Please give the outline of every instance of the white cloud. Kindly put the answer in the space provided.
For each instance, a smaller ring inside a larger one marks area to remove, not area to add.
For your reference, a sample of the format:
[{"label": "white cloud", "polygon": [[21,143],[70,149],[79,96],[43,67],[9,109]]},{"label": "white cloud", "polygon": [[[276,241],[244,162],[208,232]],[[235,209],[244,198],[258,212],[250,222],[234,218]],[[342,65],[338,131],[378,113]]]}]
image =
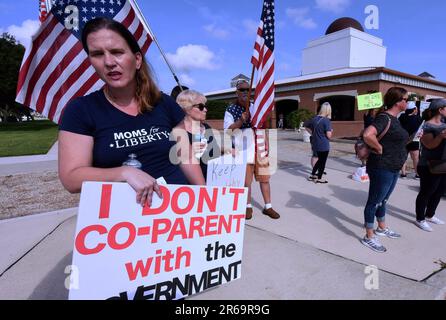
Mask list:
[{"label": "white cloud", "polygon": [[309,8],[287,8],[286,11],[287,16],[293,20],[295,24],[303,28],[308,29],[313,29],[317,27],[317,25],[312,18],[307,17],[307,16],[309,12]]},{"label": "white cloud", "polygon": [[336,13],[340,13],[346,9],[350,4],[350,0],[316,0],[316,7],[319,9]]},{"label": "white cloud", "polygon": [[242,21],[243,27],[245,28],[246,32],[246,34],[250,35],[257,34],[257,32],[259,25],[259,21],[255,21],[251,19],[246,19]]},{"label": "white cloud", "polygon": [[216,24],[212,24],[204,26],[204,30],[210,34],[212,36],[218,39],[227,39],[230,34],[230,32],[229,31],[222,28],[218,28],[214,25]]},{"label": "white cloud", "polygon": [[210,50],[207,46],[199,45],[194,45],[190,44],[178,48],[175,54],[167,53],[167,57],[168,59],[176,69],[184,72],[188,72],[193,69],[197,69],[214,70],[219,68],[219,65],[215,62],[216,57],[215,53]]},{"label": "white cloud", "polygon": [[196,83],[196,81],[191,77],[187,74],[180,74],[179,79],[180,77],[180,83],[185,86],[189,87],[193,87]]},{"label": "white cloud", "polygon": [[23,22],[21,26],[12,25],[6,28],[6,30],[2,29],[0,29],[0,33],[6,32],[13,35],[16,39],[19,42],[26,47],[30,46],[32,36],[36,33],[39,28],[40,24],[41,23],[37,20],[27,20]]}]

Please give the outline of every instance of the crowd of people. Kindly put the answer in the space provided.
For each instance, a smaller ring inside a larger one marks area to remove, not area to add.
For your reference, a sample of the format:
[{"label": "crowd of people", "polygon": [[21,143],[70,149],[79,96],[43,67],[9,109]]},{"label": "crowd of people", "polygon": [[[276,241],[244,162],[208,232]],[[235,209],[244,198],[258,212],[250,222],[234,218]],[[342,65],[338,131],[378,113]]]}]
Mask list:
[{"label": "crowd of people", "polygon": [[[399,177],[406,178],[406,161],[409,153],[414,164],[415,178],[420,178],[420,189],[415,203],[416,219],[414,223],[424,231],[433,231],[429,223],[440,225],[445,223],[434,215],[445,190],[446,170],[439,170],[433,174],[430,162],[442,163],[446,134],[446,126],[442,121],[446,113],[446,99],[440,99],[434,100],[423,114],[423,118],[420,117],[416,105],[412,104],[408,109],[409,94],[404,88],[394,87],[388,90],[384,98],[384,106],[382,110],[368,113],[363,136],[366,143],[373,151],[366,162],[367,170],[370,181],[368,199],[364,211],[366,235],[361,242],[366,246],[377,252],[386,252],[386,248],[381,243],[377,236],[382,236],[394,239],[400,238],[401,235],[389,228],[385,221],[386,205],[397,183]],[[374,229],[376,217],[378,227]],[[377,137],[383,134],[382,138],[378,141]]]},{"label": "crowd of people", "polygon": [[[206,154],[212,159],[226,152],[234,155],[238,151],[245,152],[247,165],[245,185],[248,189],[246,220],[252,219],[251,189],[254,178],[259,183],[264,202],[263,214],[273,219],[280,219],[280,214],[272,207],[268,152],[258,152],[256,136],[250,122],[252,105],[249,94],[250,84],[244,80],[236,84],[237,99],[225,110],[224,129],[232,131],[232,147],[227,151],[217,143],[211,127],[206,123],[207,101],[203,94],[185,87],[175,87],[170,97],[158,89],[140,47],[130,32],[120,23],[104,18],[97,18],[88,22],[83,30],[82,43],[96,72],[105,83],[103,89],[72,101],[67,107],[62,118],[59,135],[59,171],[60,179],[65,188],[71,192],[79,192],[83,181],[127,182],[136,192],[136,201],[142,205],[150,204],[154,192],[161,196],[158,179],[162,177],[168,184],[183,184],[206,185],[207,163],[201,155]],[[361,242],[376,252],[385,252],[386,248],[380,243],[378,236],[400,239],[400,235],[386,224],[386,205],[400,176],[406,176],[405,163],[409,152],[413,160],[417,176],[420,180],[420,189],[416,202],[416,225],[425,231],[433,231],[429,224],[445,224],[434,215],[446,186],[446,169],[442,169],[446,140],[446,125],[441,121],[446,115],[446,100],[440,99],[432,102],[421,118],[416,108],[407,108],[408,93],[404,88],[394,87],[385,94],[383,110],[369,112],[365,118],[364,140],[373,151],[366,162],[370,183],[368,198],[364,211],[365,235]],[[311,133],[312,159],[312,172],[308,180],[321,185],[329,182],[323,178],[330,149],[330,141],[333,131],[330,119],[332,111],[330,103],[323,103],[317,115],[303,125]],[[177,154],[180,160],[177,164],[171,160],[171,150],[175,147],[181,151]],[[129,158],[139,160],[140,168],[124,165]],[[413,138],[423,122],[423,134],[419,142]],[[267,135],[259,133],[267,147],[268,143]],[[378,137],[384,133],[383,137],[378,142]],[[375,230],[375,219],[378,225]]]}]

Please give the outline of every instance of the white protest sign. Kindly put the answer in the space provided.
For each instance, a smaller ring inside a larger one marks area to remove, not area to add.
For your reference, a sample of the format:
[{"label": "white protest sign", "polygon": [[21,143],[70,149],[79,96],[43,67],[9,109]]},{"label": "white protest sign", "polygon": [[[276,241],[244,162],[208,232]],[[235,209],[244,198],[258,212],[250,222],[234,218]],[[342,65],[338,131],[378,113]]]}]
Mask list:
[{"label": "white protest sign", "polygon": [[422,123],[415,134],[413,140],[411,141],[416,142],[420,142],[421,136],[422,138],[424,123],[425,125],[425,121],[422,122]]},{"label": "white protest sign", "polygon": [[239,158],[235,158],[230,155],[227,155],[208,161],[207,174],[207,186],[217,186],[244,187],[245,183],[246,169],[246,163],[242,164]]},{"label": "white protest sign", "polygon": [[87,182],[83,184],[73,252],[73,265],[78,271],[76,275],[78,286],[70,289],[69,299],[149,299],[160,300],[179,299],[240,278],[247,195],[247,188],[159,185],[164,199],[154,196],[151,207],[142,207],[136,203],[136,193],[127,183],[109,183]]},{"label": "white protest sign", "polygon": [[423,112],[430,106],[430,102],[424,102],[424,101],[420,103],[420,114],[421,116]]}]

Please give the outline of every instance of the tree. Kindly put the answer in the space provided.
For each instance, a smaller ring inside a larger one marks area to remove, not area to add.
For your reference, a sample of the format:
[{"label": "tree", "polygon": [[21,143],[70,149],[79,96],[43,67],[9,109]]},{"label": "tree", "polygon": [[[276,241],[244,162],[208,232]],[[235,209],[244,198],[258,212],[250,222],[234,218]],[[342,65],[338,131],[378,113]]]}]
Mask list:
[{"label": "tree", "polygon": [[16,41],[15,37],[7,33],[2,33],[0,40],[0,116],[3,121],[13,120],[14,118],[18,121],[21,121],[22,116],[31,117],[29,108],[15,102],[17,84],[18,80],[18,76],[22,60],[26,49]]}]

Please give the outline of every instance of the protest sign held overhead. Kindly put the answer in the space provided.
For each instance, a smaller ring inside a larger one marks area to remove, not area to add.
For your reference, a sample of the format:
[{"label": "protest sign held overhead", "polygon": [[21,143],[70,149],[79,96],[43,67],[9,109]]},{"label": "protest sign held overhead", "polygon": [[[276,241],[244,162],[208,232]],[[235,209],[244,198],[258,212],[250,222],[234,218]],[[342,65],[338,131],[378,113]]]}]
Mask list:
[{"label": "protest sign held overhead", "polygon": [[383,93],[380,92],[371,94],[364,95],[360,95],[357,97],[358,103],[358,110],[361,111],[371,109],[381,108],[383,105],[383,99],[382,94]]},{"label": "protest sign held overhead", "polygon": [[117,299],[130,300],[137,299],[162,300],[179,299],[231,281],[241,277],[241,268],[247,192],[245,188],[190,186],[160,186],[163,198],[154,196],[151,207],[142,207],[135,202],[135,191],[126,183],[109,183],[87,182],[83,184],[73,252],[73,264],[78,270],[78,287],[70,290],[69,299]]}]

